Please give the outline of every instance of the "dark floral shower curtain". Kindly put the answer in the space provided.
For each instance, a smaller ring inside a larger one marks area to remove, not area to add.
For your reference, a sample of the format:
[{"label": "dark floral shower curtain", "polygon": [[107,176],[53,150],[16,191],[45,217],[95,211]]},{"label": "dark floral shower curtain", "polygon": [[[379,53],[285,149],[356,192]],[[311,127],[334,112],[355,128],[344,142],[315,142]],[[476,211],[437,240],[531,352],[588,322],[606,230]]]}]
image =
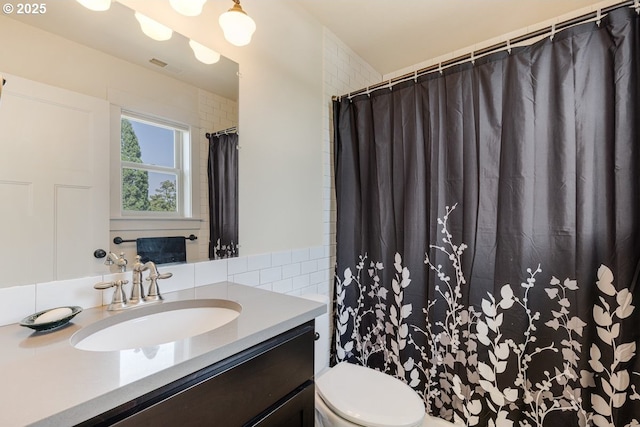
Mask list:
[{"label": "dark floral shower curtain", "polygon": [[640,417],[640,357],[636,354],[640,328],[638,289],[640,198],[640,36],[638,15],[631,9],[621,7],[600,22],[579,25],[528,47],[494,54],[482,59],[364,95],[334,101],[337,210],[337,260],[335,286],[335,358],[380,369],[405,381],[422,396],[429,413],[464,426],[639,426]]},{"label": "dark floral shower curtain", "polygon": [[209,259],[216,259],[234,257],[238,256],[238,133],[225,133],[223,134],[207,134],[209,141],[208,176],[209,198],[210,238],[209,245]]}]

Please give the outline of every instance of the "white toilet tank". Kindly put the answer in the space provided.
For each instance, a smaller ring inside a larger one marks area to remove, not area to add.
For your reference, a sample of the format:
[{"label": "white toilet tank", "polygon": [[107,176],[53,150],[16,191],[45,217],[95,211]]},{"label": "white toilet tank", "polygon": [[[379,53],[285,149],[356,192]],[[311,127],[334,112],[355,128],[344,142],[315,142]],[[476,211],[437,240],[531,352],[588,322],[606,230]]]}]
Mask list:
[{"label": "white toilet tank", "polygon": [[315,324],[316,338],[314,350],[314,370],[316,376],[323,370],[329,366],[329,349],[330,341],[329,314],[330,310],[329,303],[329,297],[325,295],[315,294],[307,294],[300,297],[323,303],[327,305],[327,312],[315,318]]}]

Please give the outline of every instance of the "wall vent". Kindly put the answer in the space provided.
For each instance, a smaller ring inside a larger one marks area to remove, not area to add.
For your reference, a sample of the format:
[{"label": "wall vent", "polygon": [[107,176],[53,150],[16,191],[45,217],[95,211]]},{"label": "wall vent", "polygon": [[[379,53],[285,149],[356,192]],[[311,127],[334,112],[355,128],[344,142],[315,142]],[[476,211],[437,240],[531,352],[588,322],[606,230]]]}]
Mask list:
[{"label": "wall vent", "polygon": [[153,58],[149,60],[149,62],[155,65],[163,68],[167,66],[168,65],[167,63],[156,58]]},{"label": "wall vent", "polygon": [[173,65],[171,65],[163,61],[156,58],[153,58],[149,60],[150,63],[159,67],[163,69],[163,70],[172,74],[176,74],[177,75],[182,74],[183,70]]}]

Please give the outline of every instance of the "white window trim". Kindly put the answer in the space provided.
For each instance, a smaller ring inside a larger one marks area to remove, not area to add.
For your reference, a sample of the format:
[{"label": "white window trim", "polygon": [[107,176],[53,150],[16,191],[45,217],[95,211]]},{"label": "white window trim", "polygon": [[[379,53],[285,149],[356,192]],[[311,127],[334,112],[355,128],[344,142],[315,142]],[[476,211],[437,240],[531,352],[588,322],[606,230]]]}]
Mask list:
[{"label": "white window trim", "polygon": [[[141,114],[137,114],[133,108],[125,108],[111,104],[110,115],[110,214],[111,221],[110,230],[115,231],[182,229],[198,229],[202,220],[200,213],[200,183],[199,148],[192,145],[197,143],[197,136],[200,132],[200,128],[194,124],[195,118],[186,116],[182,111],[176,110],[176,116],[187,121],[183,127],[189,130],[190,139],[183,142],[183,150],[186,161],[183,162],[183,176],[178,178],[183,180],[189,177],[190,181],[187,191],[183,191],[183,201],[184,211],[182,215],[169,216],[165,214],[155,215],[145,212],[133,215],[122,215],[121,148],[121,142],[120,123],[122,114],[127,115],[156,118],[155,112],[160,111],[164,113],[172,109],[165,106],[158,107],[157,103],[134,102],[137,111],[145,111]],[[164,121],[160,117],[159,122]]]}]

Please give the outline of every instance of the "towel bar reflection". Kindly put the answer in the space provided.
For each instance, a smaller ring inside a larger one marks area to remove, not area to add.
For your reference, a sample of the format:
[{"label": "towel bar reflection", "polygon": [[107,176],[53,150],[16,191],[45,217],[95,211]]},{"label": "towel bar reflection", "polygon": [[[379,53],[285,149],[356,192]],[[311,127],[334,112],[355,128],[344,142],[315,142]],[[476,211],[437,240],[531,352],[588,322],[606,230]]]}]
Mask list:
[{"label": "towel bar reflection", "polygon": [[[119,244],[129,242],[136,242],[137,240],[138,239],[133,239],[125,240],[120,237],[116,237],[113,239],[113,243],[115,244]],[[193,234],[189,235],[191,236],[185,237],[184,236],[185,240],[189,240],[192,241],[197,240],[197,236],[196,236]]]}]

